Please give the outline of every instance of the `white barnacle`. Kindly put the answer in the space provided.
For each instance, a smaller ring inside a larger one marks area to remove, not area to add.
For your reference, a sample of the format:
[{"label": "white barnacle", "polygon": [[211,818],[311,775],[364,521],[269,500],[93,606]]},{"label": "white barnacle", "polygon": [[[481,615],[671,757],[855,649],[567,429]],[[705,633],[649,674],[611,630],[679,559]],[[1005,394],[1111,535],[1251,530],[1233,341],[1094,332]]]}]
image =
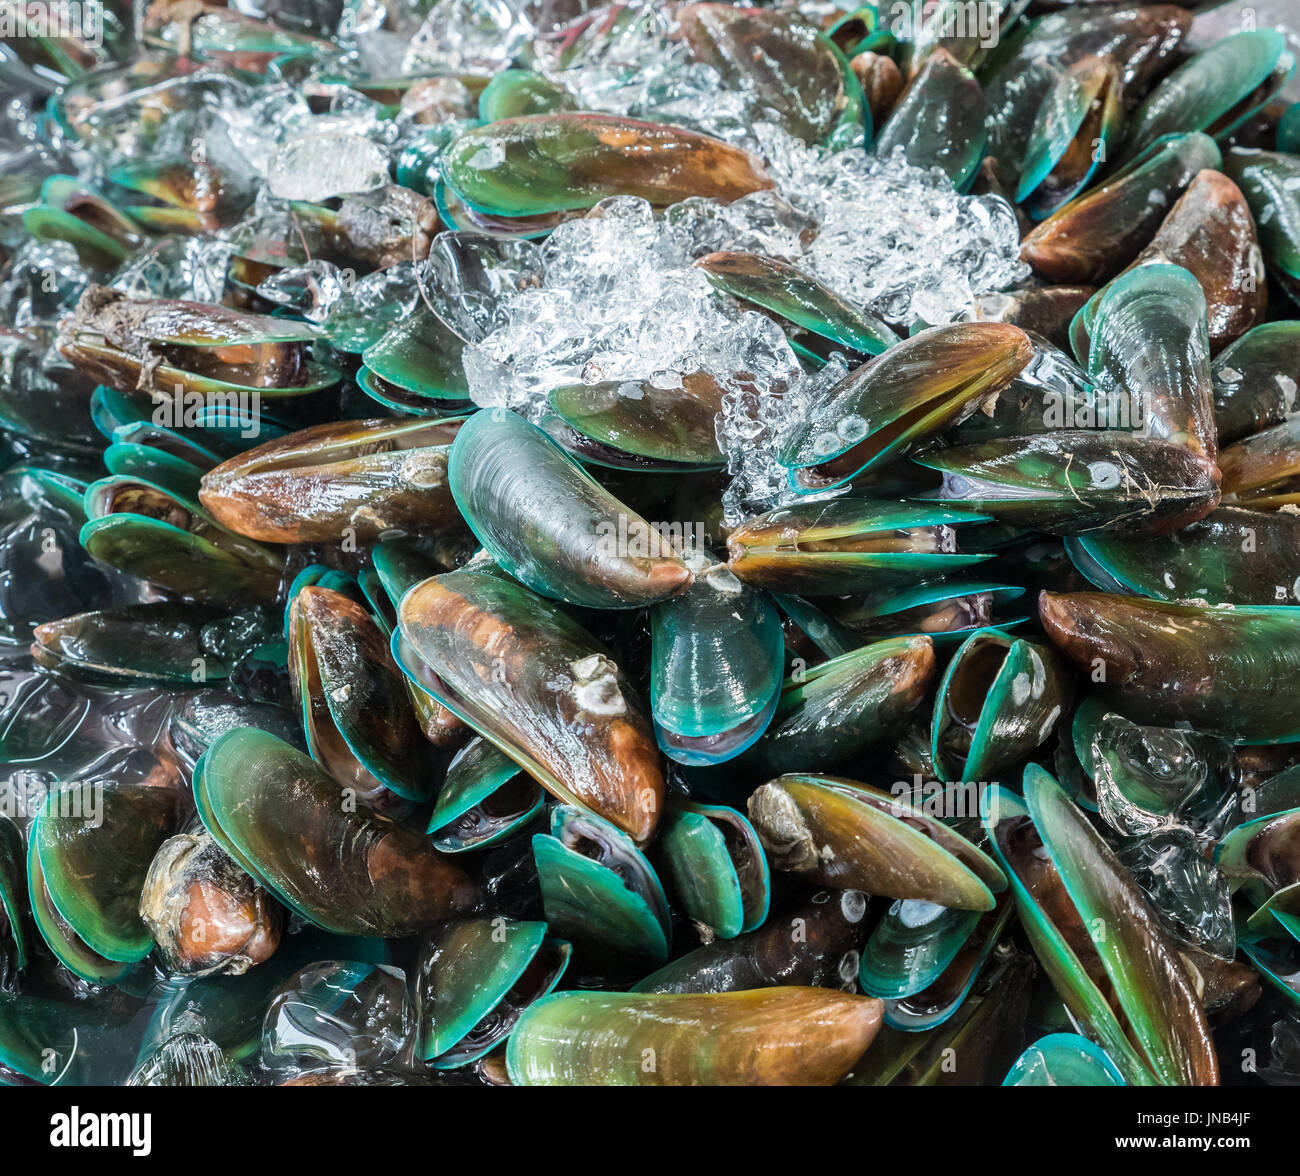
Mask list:
[{"label": "white barnacle", "polygon": [[574,680],[571,692],[580,712],[594,715],[611,716],[626,713],[627,707],[618,682],[617,666],[603,654],[595,653],[570,663]]},{"label": "white barnacle", "polygon": [[1115,463],[1107,461],[1097,461],[1089,464],[1088,468],[1092,481],[1093,488],[1102,489],[1114,489],[1121,483],[1121,470]]},{"label": "white barnacle", "polygon": [[504,146],[497,142],[491,142],[479,148],[468,161],[468,166],[479,171],[491,170],[505,161],[505,151]]}]

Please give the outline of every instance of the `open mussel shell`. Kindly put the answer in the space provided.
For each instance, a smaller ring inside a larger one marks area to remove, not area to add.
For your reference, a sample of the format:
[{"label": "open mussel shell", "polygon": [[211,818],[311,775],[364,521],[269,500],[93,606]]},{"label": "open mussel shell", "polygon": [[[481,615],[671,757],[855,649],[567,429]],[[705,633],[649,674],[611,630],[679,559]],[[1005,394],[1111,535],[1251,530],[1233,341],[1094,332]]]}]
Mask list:
[{"label": "open mussel shell", "polygon": [[447,479],[457,507],[486,550],[505,571],[544,596],[595,608],[631,608],[662,601],[688,587],[693,575],[665,538],[600,485],[542,431],[513,412],[490,410],[473,414],[460,429],[448,460]]},{"label": "open mussel shell", "polygon": [[829,891],[822,890],[793,907],[771,915],[762,926],[731,939],[715,939],[681,956],[637,982],[633,992],[716,992],[739,991],[776,985],[804,985],[854,991],[868,904],[867,896],[855,890]]},{"label": "open mussel shell", "polygon": [[1098,531],[1066,540],[1066,550],[1076,568],[1103,591],[1170,601],[1203,599],[1211,604],[1262,605],[1300,602],[1300,518],[1288,513],[1221,506],[1206,517],[1177,532],[1156,536],[1133,537],[1114,532]]},{"label": "open mussel shell", "polygon": [[233,457],[204,476],[199,500],[224,527],[263,542],[295,543],[336,542],[351,536],[356,543],[372,542],[389,532],[427,533],[459,527],[459,516],[447,486],[447,456],[460,421],[382,420],[335,422],[313,426]]},{"label": "open mussel shell", "polygon": [[862,751],[898,737],[909,717],[922,702],[934,680],[936,665],[933,643],[925,635],[880,640],[809,667],[799,669],[783,682],[774,718],[763,736],[749,751],[743,761],[744,767],[770,774],[801,770],[830,770],[855,763]]},{"label": "open mussel shell", "polygon": [[[455,565],[467,553],[461,551],[462,539],[469,544],[475,543],[472,537],[467,532],[451,534],[434,542],[431,553],[415,548],[410,543],[389,539],[376,544],[371,551],[374,575],[363,574],[359,584],[375,619],[388,636],[392,654],[392,634],[397,628],[397,609],[402,597],[414,585]],[[400,666],[417,722],[426,739],[439,749],[459,749],[470,736],[469,728]],[[441,550],[445,555],[434,555]]]},{"label": "open mussel shell", "polygon": [[186,395],[238,397],[241,404],[260,398],[298,396],[334,385],[340,376],[337,370],[313,358],[310,345],[319,337],[316,328],[284,318],[247,314],[213,304],[157,299],[132,299],[115,290],[91,284],[83,293],[74,314],[63,322],[58,346],[63,355],[95,380],[128,393],[155,393],[163,399]]},{"label": "open mussel shell", "polygon": [[1088,1038],[1072,1033],[1056,1033],[1040,1038],[1025,1049],[1006,1076],[1002,1086],[1109,1087],[1125,1085],[1123,1077],[1102,1048]]},{"label": "open mussel shell", "polygon": [[522,1015],[508,1043],[507,1064],[514,1085],[834,1085],[867,1050],[881,1024],[880,1001],[821,988],[780,987],[728,993],[680,994],[557,993],[536,1002]]},{"label": "open mussel shell", "polygon": [[995,1083],[1014,1059],[1014,1051],[1024,1036],[1036,966],[1031,956],[1012,952],[980,978],[953,1014],[931,1032],[913,1031],[886,1023],[873,1045],[845,1081],[845,1085],[911,1087],[986,1085]]},{"label": "open mussel shell", "polygon": [[949,661],[936,696],[932,729],[932,755],[940,780],[994,780],[1004,771],[1023,761],[1048,739],[1073,699],[1073,683],[1069,670],[1051,645],[1009,637],[993,630],[973,634]]},{"label": "open mussel shell", "polygon": [[544,796],[543,789],[512,760],[485,738],[478,736],[461,748],[452,759],[428,822],[428,833],[437,849],[448,854],[484,848],[497,844],[529,824],[543,810]]},{"label": "open mussel shell", "polygon": [[834,610],[835,621],[853,633],[869,640],[906,636],[927,637],[939,647],[963,641],[974,631],[985,628],[1011,629],[1025,620],[1023,616],[998,616],[998,607],[1024,595],[1024,589],[1000,583],[977,581],[939,580],[901,589],[884,589],[859,595]]},{"label": "open mussel shell", "polygon": [[567,943],[548,934],[545,922],[523,922],[502,918],[452,919],[430,934],[421,948],[412,990],[418,1056],[438,1069],[451,1069],[477,1061],[506,1039],[529,1004],[553,990],[569,964],[570,949]]},{"label": "open mussel shell", "polygon": [[1256,326],[1219,353],[1210,368],[1219,445],[1226,446],[1283,422],[1296,407],[1297,379],[1293,358],[1300,350],[1300,321],[1281,320]]},{"label": "open mussel shell", "polygon": [[925,453],[916,462],[944,475],[934,501],[955,507],[965,507],[1010,525],[1072,536],[1101,528],[1121,528],[1133,534],[1159,534],[1177,530],[1209,514],[1219,503],[1218,471],[1210,458],[1191,452],[1186,445],[1116,428],[1100,430],[1062,429],[1027,437],[1008,437]]},{"label": "open mussel shell", "polygon": [[748,811],[774,869],[795,873],[815,883],[898,899],[919,899],[962,910],[983,911],[994,907],[994,892],[1006,886],[1001,870],[979,849],[951,829],[881,790],[850,780],[826,776],[787,774],[760,786],[748,800]]},{"label": "open mussel shell", "polygon": [[1050,639],[1065,656],[1089,676],[1093,691],[1112,709],[1137,721],[1172,727],[1183,721],[1202,731],[1240,742],[1290,742],[1300,737],[1300,707],[1290,704],[1290,695],[1276,691],[1276,683],[1290,681],[1300,670],[1300,608],[1243,606],[1227,608],[1165,602],[1108,593],[1043,593],[1038,604],[1041,622]]},{"label": "open mussel shell", "polygon": [[1300,948],[1295,939],[1279,933],[1263,932],[1242,937],[1239,945],[1243,953],[1271,986],[1295,1007],[1300,1006]]},{"label": "open mussel shell", "polygon": [[234,607],[249,601],[268,601],[276,598],[283,574],[283,559],[278,553],[224,527],[194,501],[163,486],[132,476],[114,475],[91,484],[86,491],[85,507],[88,520],[80,531],[80,541],[85,550],[102,562],[188,599],[216,606]]},{"label": "open mussel shell", "polygon": [[1209,136],[1196,132],[1162,138],[1095,187],[1063,205],[1023,240],[1022,257],[1046,280],[1057,283],[1097,283],[1109,279],[1132,262],[1153,237],[1165,217],[1166,211],[1203,169],[1217,169],[1222,161],[1218,148]]},{"label": "open mussel shell", "polygon": [[479,899],[475,884],[426,840],[379,813],[360,808],[349,797],[349,789],[331,779],[305,755],[265,732],[244,728],[219,737],[205,753],[194,771],[195,804],[207,830],[231,857],[295,912],[314,924],[334,933],[391,937],[411,934],[442,918],[472,911]]},{"label": "open mussel shell", "polygon": [[337,780],[368,796],[383,788],[416,803],[430,798],[433,782],[428,746],[422,737],[408,701],[405,680],[391,658],[388,638],[366,609],[335,590],[307,585],[291,597],[289,616],[289,672],[311,756]]},{"label": "open mussel shell", "polygon": [[767,917],[770,899],[769,869],[759,838],[749,821],[739,812],[728,807],[679,802],[669,807],[662,823],[654,854],[665,884],[679,909],[696,924],[710,929],[721,938],[731,938],[759,927]]},{"label": "open mussel shell", "polygon": [[197,446],[186,445],[178,433],[141,422],[134,422],[115,427],[112,436],[112,442],[104,452],[104,464],[111,474],[152,483],[183,498],[196,502],[202,475],[221,461],[220,457]]},{"label": "open mussel shell", "polygon": [[1300,941],[1300,852],[1296,847],[1300,840],[1300,807],[1259,816],[1228,831],[1215,848],[1215,861],[1227,877],[1234,891],[1240,890],[1254,907],[1247,925],[1253,932],[1273,930],[1270,914],[1285,931]]},{"label": "open mussel shell", "polygon": [[899,900],[894,902],[873,931],[862,952],[858,980],[865,994],[894,1001],[918,993],[935,981],[951,963],[981,918],[980,912],[950,909],[924,900]]},{"label": "open mussel shell", "polygon": [[873,149],[876,154],[887,159],[899,148],[908,163],[917,168],[939,167],[959,191],[964,191],[973,177],[984,151],[986,137],[984,92],[972,73],[945,49],[936,49],[900,96],[876,138]]},{"label": "open mussel shell", "polygon": [[[995,908],[980,915],[967,934],[962,937],[960,923],[966,912],[948,912],[927,925],[888,939],[889,953],[873,951],[870,942],[864,952],[858,979],[865,989],[865,975],[870,969],[876,983],[913,988],[921,978],[928,982],[914,991],[885,1000],[885,1024],[891,1029],[920,1034],[942,1025],[958,1015],[982,978],[986,967],[1004,942],[1003,938],[1016,907],[1009,889],[1000,893]],[[909,935],[919,935],[920,974],[914,977],[907,945]],[[946,965],[937,971],[940,962],[947,959]]]},{"label": "open mussel shell", "polygon": [[669,758],[685,764],[714,764],[736,757],[761,736],[773,716],[781,686],[784,642],[778,610],[765,595],[738,580],[724,564],[712,564],[703,552],[687,558],[697,577],[683,595],[655,605],[651,613],[651,708],[658,744]]},{"label": "open mussel shell", "polygon": [[790,471],[791,488],[803,493],[840,486],[866,471],[903,457],[915,445],[961,422],[1003,387],[1033,358],[1033,342],[1018,328],[999,322],[955,323],[926,330],[853,371],[826,395],[781,447],[778,458]]},{"label": "open mussel shell", "polygon": [[37,240],[63,241],[72,245],[82,263],[92,270],[111,271],[120,265],[144,242],[140,226],[100,195],[68,176],[49,176],[41,187],[40,203],[26,209],[22,215],[23,228]]},{"label": "open mussel shell", "polygon": [[[1104,1049],[1129,1084],[1218,1085],[1219,1073],[1213,1042],[1187,971],[1149,904],[1097,832],[1049,774],[1030,764],[1024,774],[1024,800],[996,784],[985,796],[984,824],[1010,877],[1022,924],[1039,958],[1075,1022]],[[1113,1006],[1102,991],[1112,993]]]},{"label": "open mussel shell", "polygon": [[363,366],[357,380],[363,391],[386,406],[408,412],[433,415],[472,406],[462,361],[465,341],[422,303],[409,315],[391,327],[362,353]]},{"label": "open mussel shell", "polygon": [[472,208],[498,216],[518,217],[591,207],[610,195],[636,195],[662,207],[696,195],[728,202],[773,185],[757,159],[743,150],[698,132],[610,115],[561,112],[508,119],[472,130],[450,143],[442,158],[443,175],[450,190]]},{"label": "open mussel shell", "polygon": [[907,584],[923,577],[936,577],[987,559],[989,555],[957,552],[957,526],[986,521],[977,514],[914,503],[843,497],[826,502],[779,508],[743,522],[728,534],[729,568],[744,583],[783,594],[840,595]]},{"label": "open mussel shell", "polygon": [[1125,149],[1131,157],[1167,134],[1200,130],[1223,139],[1270,99],[1295,70],[1295,59],[1288,50],[1284,34],[1274,29],[1252,29],[1230,35],[1190,58],[1164,79],[1143,102],[1130,121]]},{"label": "open mussel shell", "polygon": [[737,252],[716,252],[700,258],[695,262],[715,288],[779,316],[821,337],[867,355],[879,354],[900,340],[888,325],[869,312],[852,307],[827,286],[785,262],[761,255]]},{"label": "open mussel shell", "polygon": [[210,682],[228,676],[228,667],[204,648],[201,639],[201,627],[216,615],[203,608],[175,603],[145,603],[79,614],[36,626],[31,654],[38,664],[91,682],[109,685]]},{"label": "open mussel shell", "polygon": [[[497,573],[458,571],[434,577],[411,589],[401,601],[399,630],[394,634],[394,657],[405,673],[521,766],[559,800],[591,809],[644,844],[652,835],[663,805],[664,782],[652,733],[627,680],[603,647],[558,607]],[[572,736],[576,726],[584,732],[581,740]]]},{"label": "open mussel shell", "polygon": [[718,446],[714,424],[721,409],[724,389],[708,372],[696,371],[671,380],[613,381],[563,386],[551,391],[548,401],[558,417],[579,435],[617,452],[650,461],[693,468],[721,466],[725,460]]},{"label": "open mussel shell", "polygon": [[551,812],[550,834],[536,834],[531,841],[547,922],[555,933],[571,941],[580,949],[614,960],[630,955],[659,965],[667,958],[671,936],[671,922],[662,884],[648,860],[625,833],[588,812],[568,805],[557,805]]},{"label": "open mussel shell", "polygon": [[144,880],[138,910],[157,945],[160,959],[174,973],[241,975],[251,966],[265,962],[280,944],[283,909],[203,831],[172,836],[158,848]]},{"label": "open mussel shell", "polygon": [[178,817],[180,796],[169,787],[131,781],[95,781],[63,786],[49,794],[33,822],[28,837],[28,883],[36,925],[56,957],[77,974],[96,983],[114,982],[153,948],[153,937],[139,914],[139,896],[156,850],[172,832]]},{"label": "open mussel shell", "polygon": [[1043,219],[1085,188],[1106,155],[1121,126],[1123,109],[1121,73],[1112,61],[1090,56],[1070,65],[1059,77],[1037,112],[1016,194],[1017,204],[1028,200],[1028,210],[1034,219]]}]

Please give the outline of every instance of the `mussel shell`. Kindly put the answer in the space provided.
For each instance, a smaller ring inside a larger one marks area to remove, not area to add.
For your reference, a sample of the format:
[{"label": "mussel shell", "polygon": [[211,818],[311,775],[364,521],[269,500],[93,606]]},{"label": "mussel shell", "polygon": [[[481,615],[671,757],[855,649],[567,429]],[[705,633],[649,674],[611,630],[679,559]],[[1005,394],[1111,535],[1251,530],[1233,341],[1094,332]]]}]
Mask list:
[{"label": "mussel shell", "polygon": [[935,501],[966,507],[1009,524],[1068,535],[1104,528],[1120,528],[1136,534],[1159,534],[1177,530],[1207,515],[1218,505],[1220,494],[1214,462],[1177,443],[1118,429],[1092,431],[1061,429],[1035,436],[1005,438],[927,453],[915,460],[944,474],[944,483]]},{"label": "mussel shell", "polygon": [[723,388],[709,373],[701,371],[685,374],[676,385],[662,385],[653,381],[608,381],[591,384],[568,385],[552,390],[548,400],[558,416],[575,431],[605,447],[653,461],[694,466],[721,466],[725,460],[718,446],[714,422],[722,408]]},{"label": "mussel shell", "polygon": [[630,956],[661,964],[668,954],[672,931],[666,897],[655,871],[627,834],[591,814],[568,805],[557,805],[551,812],[551,833],[533,836],[532,845],[548,925],[582,949],[615,959]]},{"label": "mussel shell", "polygon": [[547,994],[562,977],[570,957],[567,943],[548,937],[546,923],[480,918],[451,920],[431,935],[421,951],[413,988],[419,1056],[438,1069],[453,1068],[476,1061],[489,1052],[510,1033],[528,1001]]},{"label": "mussel shell", "polygon": [[1119,68],[1112,62],[1090,56],[1070,66],[1058,79],[1037,113],[1016,195],[1018,203],[1033,195],[1028,210],[1037,220],[1049,214],[1082,189],[1107,155],[1108,144],[1117,134],[1122,115],[1122,91]]},{"label": "mussel shell", "polygon": [[1022,639],[1014,639],[992,630],[974,633],[950,660],[936,695],[932,731],[932,755],[940,780],[991,780],[1022,761],[1048,739],[1073,699],[1073,682],[1064,664],[1051,646]]},{"label": "mussel shell", "polygon": [[882,791],[854,781],[832,777],[788,774],[762,785],[749,799],[748,810],[774,868],[796,873],[816,883],[900,899],[920,899],[963,910],[988,910],[994,906],[993,890],[1006,886],[1001,871],[977,848],[954,831]]},{"label": "mussel shell", "polygon": [[133,963],[146,957],[154,942],[139,913],[139,895],[155,851],[171,833],[178,817],[180,796],[170,788],[131,781],[93,782],[66,785],[48,796],[29,831],[29,855],[39,863],[32,862],[30,880],[39,879],[55,910],[90,951],[114,962]]},{"label": "mussel shell", "polygon": [[1238,186],[1219,172],[1207,169],[1198,173],[1165,219],[1155,237],[1134,263],[1139,266],[1159,260],[1183,267],[1195,277],[1205,296],[1210,349],[1214,354],[1262,321],[1268,300],[1263,260],[1250,207]]},{"label": "mussel shell", "polygon": [[[1050,827],[1047,831],[1021,798],[996,785],[988,794],[984,822],[997,855],[1006,868],[1022,923],[1038,957],[1070,1014],[1103,1047],[1131,1086],[1217,1080],[1217,1062],[1188,978],[1147,903],[1106,846],[1046,773],[1031,764],[1025,774],[1026,791],[1035,788],[1035,803],[1048,805]],[[1139,1018],[1141,1036],[1131,1042],[1100,985],[1109,985],[1107,976],[1113,976],[1115,1000],[1127,1018]],[[1194,1031],[1184,1038],[1175,1033],[1182,1027]],[[1121,953],[1132,953],[1127,971]],[[1087,919],[1100,919],[1089,933]],[[1086,911],[1075,904],[1086,897]]]},{"label": "mussel shell", "polygon": [[784,683],[772,724],[743,760],[745,766],[766,774],[802,770],[828,770],[854,763],[867,748],[897,738],[908,718],[923,701],[934,679],[936,664],[933,643],[925,635],[880,640],[797,672]]},{"label": "mussel shell", "polygon": [[[1033,357],[1033,344],[1022,330],[1003,323],[955,323],[925,330],[854,371],[833,388],[783,444],[777,457],[791,472],[791,488],[805,492],[841,485],[868,469],[902,458],[912,446],[969,416],[1016,375]],[[817,476],[817,486],[803,486],[794,472],[811,468]]]},{"label": "mussel shell", "polygon": [[760,104],[787,133],[811,145],[827,142],[840,127],[862,124],[862,96],[838,46],[797,13],[738,7],[722,3],[690,3],[677,10],[676,18],[695,59],[717,70],[724,88],[752,92]]},{"label": "mussel shell", "polygon": [[[1162,137],[1172,133],[1205,130],[1220,137],[1227,134],[1268,97],[1255,92],[1267,85],[1282,59],[1289,56],[1284,35],[1273,29],[1248,30],[1226,37],[1187,60],[1150,93],[1131,119],[1125,150],[1132,156]],[[1296,67],[1292,58],[1282,80]]]},{"label": "mussel shell", "polygon": [[411,403],[437,410],[470,405],[469,389],[463,366],[464,341],[422,303],[414,312],[390,328],[362,353],[363,373],[370,382],[362,385],[364,390],[380,399],[404,392]]},{"label": "mussel shell", "polygon": [[983,561],[989,555],[957,553],[954,528],[962,524],[983,522],[981,515],[914,503],[852,498],[843,498],[819,503],[778,508],[741,523],[727,535],[730,571],[747,584],[783,594],[838,595],[905,585],[920,577],[936,576]]},{"label": "mussel shell", "polygon": [[1167,209],[1202,169],[1219,167],[1222,161],[1218,148],[1209,136],[1196,132],[1157,141],[1102,183],[1061,207],[1035,229],[1023,242],[1021,255],[1041,277],[1056,283],[1097,283],[1108,279],[1132,262],[1158,229]]},{"label": "mussel shell", "polygon": [[868,355],[877,355],[900,340],[888,325],[868,312],[854,308],[825,285],[785,262],[759,255],[736,252],[716,252],[700,258],[695,262],[716,288],[746,302],[752,303],[820,336]]},{"label": "mussel shell", "polygon": [[173,603],[149,603],[83,613],[38,625],[33,634],[32,654],[38,664],[64,671],[87,681],[117,685],[125,683],[181,683],[210,682],[228,676],[228,668],[204,648],[199,637],[202,625],[216,615],[206,609]]},{"label": "mussel shell", "polygon": [[[436,679],[435,694],[464,721],[491,740],[562,801],[587,807],[644,843],[649,840],[662,809],[664,785],[653,736],[621,671],[595,640],[554,605],[499,575],[462,570],[435,577],[415,587],[402,599],[398,634]],[[410,676],[412,668],[399,653],[396,658]]]},{"label": "mussel shell", "polygon": [[1073,1033],[1057,1033],[1042,1037],[1026,1048],[1003,1080],[1002,1086],[1062,1086],[1069,1087],[1125,1085],[1122,1075],[1102,1049],[1088,1038]]},{"label": "mussel shell", "polygon": [[472,415],[460,429],[448,460],[447,480],[457,507],[486,550],[511,575],[544,596],[594,608],[632,608],[667,599],[690,585],[692,574],[666,539],[600,485],[542,431],[511,411],[489,410]]},{"label": "mussel shell", "polygon": [[730,993],[672,994],[556,993],[533,1004],[520,1019],[507,1046],[507,1066],[514,1085],[832,1085],[840,1079],[869,1046],[881,1022],[881,1004],[876,1000],[818,988],[781,987]]},{"label": "mussel shell", "polygon": [[490,847],[504,840],[527,825],[543,810],[544,791],[516,763],[483,737],[477,736],[458,750],[449,765],[428,824],[428,832],[441,852],[453,853]]},{"label": "mussel shell", "polygon": [[422,532],[444,530],[458,523],[460,518],[446,484],[447,456],[460,421],[382,420],[323,423],[265,444],[233,458],[205,474],[199,499],[218,521],[242,535],[273,543],[338,542],[350,532],[357,543],[371,542],[391,531]]},{"label": "mussel shell", "polygon": [[682,596],[656,605],[651,613],[651,707],[658,744],[671,759],[690,764],[718,763],[735,757],[762,736],[776,707],[782,676],[783,639],[778,610],[765,596],[737,579],[724,565],[707,566],[707,557],[696,561],[697,579]]},{"label": "mussel shell", "polygon": [[1254,605],[1300,603],[1300,518],[1286,513],[1223,506],[1179,531],[1157,536],[1132,537],[1102,530],[1067,540],[1065,548],[1076,568],[1103,591],[1145,596],[1168,601],[1201,599],[1213,604]]},{"label": "mussel shell", "polygon": [[741,149],[699,133],[665,125],[609,115],[562,112],[506,119],[468,132],[449,145],[441,159],[445,181],[454,194],[474,208],[493,215],[516,217],[591,207],[610,195],[633,195],[662,207],[696,195],[726,202],[773,186],[758,160]]},{"label": "mussel shell", "polygon": [[1300,279],[1300,160],[1292,155],[1233,147],[1225,157],[1224,168],[1240,186],[1258,227],[1260,241],[1267,263],[1285,278]]},{"label": "mussel shell", "polygon": [[1295,370],[1294,355],[1300,351],[1300,321],[1279,320],[1255,327],[1225,349],[1214,360],[1211,371],[1218,439],[1221,446],[1227,446],[1248,436],[1283,422],[1297,407],[1297,386],[1300,376]]},{"label": "mussel shell", "polygon": [[766,858],[756,832],[745,817],[732,808],[682,802],[670,807],[661,825],[656,852],[666,884],[684,913],[695,923],[709,928],[722,938],[731,938],[759,927],[767,917],[770,899],[770,881]]},{"label": "mussel shell", "polygon": [[1217,453],[1217,435],[1214,424],[1205,296],[1193,274],[1180,266],[1152,262],[1137,266],[1108,284],[1097,296],[1087,354],[1087,371],[1108,403],[1128,404],[1130,426],[1152,436],[1186,445],[1193,453],[1213,460]]},{"label": "mussel shell", "polygon": [[195,803],[204,825],[223,849],[289,907],[316,925],[336,934],[395,936],[408,935],[442,918],[472,911],[479,899],[476,885],[426,840],[384,816],[348,803],[347,790],[332,780],[305,755],[267,733],[245,727],[217,738],[194,771]]},{"label": "mussel shell", "polygon": [[93,482],[86,492],[87,521],[79,535],[83,547],[98,560],[182,596],[208,605],[232,607],[243,602],[275,599],[284,570],[279,554],[223,527],[195,503],[162,487],[136,477],[116,475]]},{"label": "mussel shell", "polygon": [[981,918],[979,912],[948,909],[933,903],[917,900],[899,900],[894,902],[873,931],[862,953],[858,979],[865,994],[892,1001],[916,994],[936,980],[951,963]]},{"label": "mussel shell", "polygon": [[730,940],[717,939],[675,959],[635,984],[633,992],[712,992],[735,991],[779,985],[803,985],[851,990],[857,979],[858,951],[865,929],[868,897],[857,890],[818,891],[810,899],[767,919],[761,927]]},{"label": "mussel shell", "polygon": [[416,802],[428,799],[433,787],[429,756],[407,700],[405,680],[391,659],[388,639],[366,610],[340,593],[323,587],[306,586],[291,596],[289,614],[290,678],[302,716],[309,752],[335,779],[368,795],[381,785],[402,797]]},{"label": "mussel shell", "polygon": [[1243,742],[1288,742],[1300,737],[1300,711],[1275,687],[1300,671],[1300,608],[1244,606],[1230,609],[1156,601],[1107,593],[1042,593],[1039,604],[1041,622],[1052,642],[1091,678],[1094,690],[1115,710],[1138,721],[1170,726],[1186,720],[1199,730]]},{"label": "mussel shell", "polygon": [[899,148],[907,162],[917,168],[939,167],[959,191],[964,190],[975,173],[984,152],[986,134],[984,92],[972,73],[944,49],[936,49],[900,96],[874,142],[874,153],[887,159]]}]

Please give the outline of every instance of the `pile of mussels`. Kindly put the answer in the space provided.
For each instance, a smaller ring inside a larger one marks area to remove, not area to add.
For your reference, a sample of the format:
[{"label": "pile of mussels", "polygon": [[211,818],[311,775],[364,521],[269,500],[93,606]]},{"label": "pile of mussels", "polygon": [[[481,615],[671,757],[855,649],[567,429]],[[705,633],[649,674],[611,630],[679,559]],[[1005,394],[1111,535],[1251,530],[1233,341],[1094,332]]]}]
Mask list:
[{"label": "pile of mussels", "polygon": [[266,1085],[626,1084],[1101,1085],[1300,1084],[1300,13],[1290,0],[1210,7],[1032,0],[743,6],[534,0],[173,0],[99,6],[23,0],[5,9],[0,80],[0,1081],[19,1084]]}]

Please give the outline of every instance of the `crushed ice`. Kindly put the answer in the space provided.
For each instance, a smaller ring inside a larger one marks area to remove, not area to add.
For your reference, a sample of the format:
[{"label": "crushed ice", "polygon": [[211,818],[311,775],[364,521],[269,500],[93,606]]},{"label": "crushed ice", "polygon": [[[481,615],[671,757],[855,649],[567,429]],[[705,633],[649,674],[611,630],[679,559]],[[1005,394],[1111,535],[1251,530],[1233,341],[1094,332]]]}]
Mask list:
[{"label": "crushed ice", "polygon": [[808,147],[768,123],[754,130],[777,187],[727,204],[694,197],[655,217],[647,202],[630,196],[605,200],[588,216],[563,223],[540,247],[543,282],[508,294],[495,310],[496,327],[467,346],[464,363],[472,398],[482,406],[510,406],[537,421],[547,413],[547,393],[564,384],[672,378],[703,369],[720,381],[726,391],[716,430],[734,480],[723,499],[728,522],[788,501],[787,474],[772,457],[779,441],[848,369],[838,356],[823,371],[806,375],[776,322],[714,291],[692,260],[721,248],[758,252],[794,263],[851,302],[905,328],[950,322],[968,311],[977,295],[1006,288],[1027,275],[1019,254],[1019,233],[1013,210],[997,196],[960,196],[941,173],[912,167],[898,154],[886,160],[858,151],[826,152]]}]

